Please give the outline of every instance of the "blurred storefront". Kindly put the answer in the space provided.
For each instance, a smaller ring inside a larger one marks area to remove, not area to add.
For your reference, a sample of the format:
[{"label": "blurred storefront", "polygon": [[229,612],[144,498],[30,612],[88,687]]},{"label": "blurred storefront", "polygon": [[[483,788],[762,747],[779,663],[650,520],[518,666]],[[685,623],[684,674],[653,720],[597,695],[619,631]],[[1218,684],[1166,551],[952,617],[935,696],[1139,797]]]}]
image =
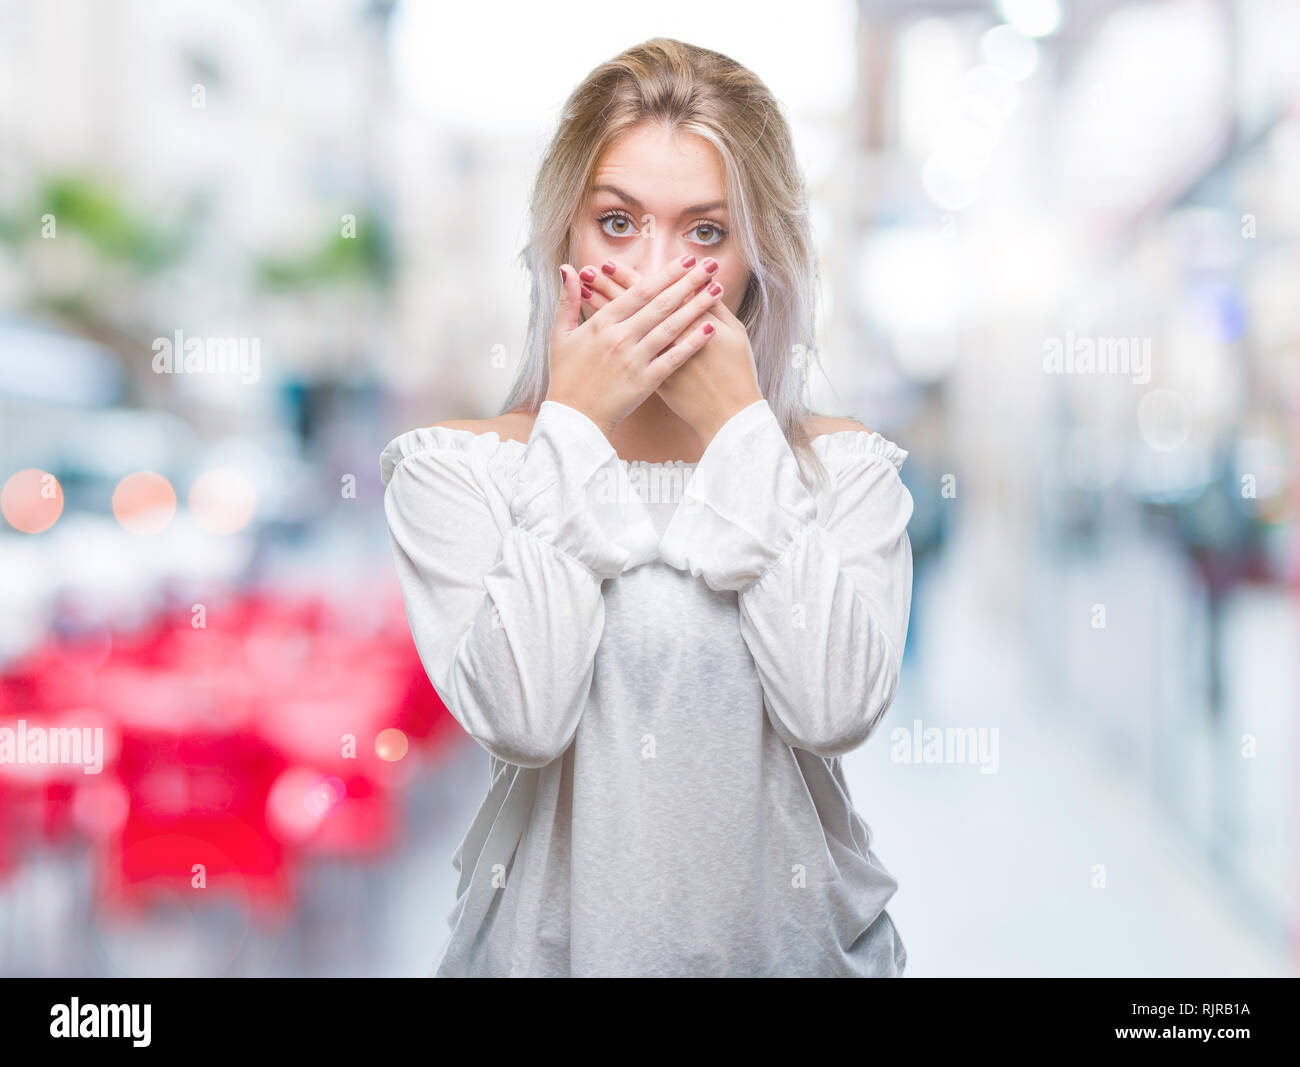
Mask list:
[{"label": "blurred storefront", "polygon": [[[1183,845],[1264,941],[1293,958],[1297,935],[1300,576],[1296,547],[1300,294],[1300,13],[1280,0],[1125,3],[1114,0],[848,0],[816,7],[779,42],[768,18],[668,5],[673,28],[622,9],[539,47],[554,12],[515,11],[520,52],[467,58],[465,44],[502,29],[489,12],[373,0],[226,5],[0,2],[0,725],[102,729],[102,773],[0,762],[0,974],[422,972],[453,907],[451,854],[486,786],[486,763],[429,687],[411,642],[386,542],[377,456],[395,433],[444,418],[491,416],[509,388],[529,309],[514,269],[532,173],[564,92],[600,59],[660,31],[720,49],[751,65],[785,101],[808,169],[827,311],[814,410],[857,417],[907,449],[915,581],[904,693],[919,718],[944,715],[934,694],[958,691],[963,725],[993,724],[1005,695],[981,685],[986,676],[1024,678],[1042,731],[1079,737],[1143,797],[1142,813]],[[950,678],[957,642],[1000,635],[997,669]],[[1016,825],[990,791],[954,800],[1004,835]],[[1118,835],[1082,811],[1064,835]],[[1028,746],[1003,762],[1003,782],[1043,756]],[[487,63],[506,80],[495,96],[467,68]],[[888,840],[903,869],[912,848],[901,826]]]}]

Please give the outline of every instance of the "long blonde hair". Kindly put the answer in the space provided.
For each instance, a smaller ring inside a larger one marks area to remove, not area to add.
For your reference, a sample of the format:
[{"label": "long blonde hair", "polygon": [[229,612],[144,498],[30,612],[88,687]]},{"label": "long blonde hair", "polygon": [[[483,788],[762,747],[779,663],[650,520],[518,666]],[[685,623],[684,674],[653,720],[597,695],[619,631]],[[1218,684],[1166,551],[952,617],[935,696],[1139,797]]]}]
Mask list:
[{"label": "long blonde hair", "polygon": [[567,98],[558,127],[540,163],[531,195],[529,239],[519,257],[531,274],[530,313],[524,356],[502,414],[523,408],[534,414],[545,397],[549,379],[548,348],[560,286],[559,265],[571,260],[575,222],[590,197],[589,187],[604,152],[633,128],[647,121],[699,136],[714,145],[722,161],[734,232],[751,277],[737,314],[746,329],[754,355],[758,384],[798,460],[801,478],[809,488],[824,481],[827,472],[810,444],[806,395],[809,367],[818,359],[815,338],[819,279],[804,179],[799,170],[789,127],[774,96],[756,75],[724,54],[659,36],[635,46],[595,68]]}]

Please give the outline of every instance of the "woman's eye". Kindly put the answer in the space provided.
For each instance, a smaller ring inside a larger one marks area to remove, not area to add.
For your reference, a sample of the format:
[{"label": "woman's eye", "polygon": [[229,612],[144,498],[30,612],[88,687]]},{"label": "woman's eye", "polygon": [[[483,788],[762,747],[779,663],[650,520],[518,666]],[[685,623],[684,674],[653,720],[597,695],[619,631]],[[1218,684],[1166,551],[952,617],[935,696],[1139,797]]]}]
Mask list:
[{"label": "woman's eye", "polygon": [[[600,216],[599,221],[603,230],[608,236],[620,237],[627,236],[634,228],[631,217],[618,213]],[[610,224],[621,228],[611,230]]]},{"label": "woman's eye", "polygon": [[[600,216],[597,220],[603,232],[610,237],[626,237],[636,232],[635,222],[631,217],[621,212],[611,212]],[[689,232],[699,244],[707,246],[716,245],[727,236],[727,231],[719,225],[707,222],[697,222]]]},{"label": "woman's eye", "polygon": [[722,240],[725,235],[725,231],[720,227],[711,223],[698,223],[692,231],[698,235],[701,231],[705,231],[709,235],[700,242],[707,245],[716,244]]}]

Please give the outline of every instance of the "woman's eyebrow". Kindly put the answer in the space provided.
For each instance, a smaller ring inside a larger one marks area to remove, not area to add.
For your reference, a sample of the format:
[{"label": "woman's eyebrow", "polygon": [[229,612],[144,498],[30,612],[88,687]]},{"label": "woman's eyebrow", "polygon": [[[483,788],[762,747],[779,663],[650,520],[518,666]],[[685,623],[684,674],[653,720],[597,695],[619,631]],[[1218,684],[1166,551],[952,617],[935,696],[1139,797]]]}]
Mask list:
[{"label": "woman's eyebrow", "polygon": [[[592,193],[602,192],[608,192],[617,196],[639,211],[644,211],[644,205],[638,200],[615,186],[604,184],[592,186]],[[717,200],[710,202],[688,206],[682,210],[681,215],[702,213],[719,209],[726,209],[726,200]]]}]

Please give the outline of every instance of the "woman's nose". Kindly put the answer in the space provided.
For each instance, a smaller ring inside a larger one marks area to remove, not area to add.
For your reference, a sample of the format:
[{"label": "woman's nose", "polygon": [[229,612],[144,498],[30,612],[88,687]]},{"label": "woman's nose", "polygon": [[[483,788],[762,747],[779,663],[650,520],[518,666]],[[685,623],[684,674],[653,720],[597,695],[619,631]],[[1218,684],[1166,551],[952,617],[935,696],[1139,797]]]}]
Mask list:
[{"label": "woman's nose", "polygon": [[693,254],[670,234],[657,233],[652,236],[643,237],[642,242],[645,246],[642,252],[640,271],[643,275],[653,274],[667,267],[674,261]]}]

